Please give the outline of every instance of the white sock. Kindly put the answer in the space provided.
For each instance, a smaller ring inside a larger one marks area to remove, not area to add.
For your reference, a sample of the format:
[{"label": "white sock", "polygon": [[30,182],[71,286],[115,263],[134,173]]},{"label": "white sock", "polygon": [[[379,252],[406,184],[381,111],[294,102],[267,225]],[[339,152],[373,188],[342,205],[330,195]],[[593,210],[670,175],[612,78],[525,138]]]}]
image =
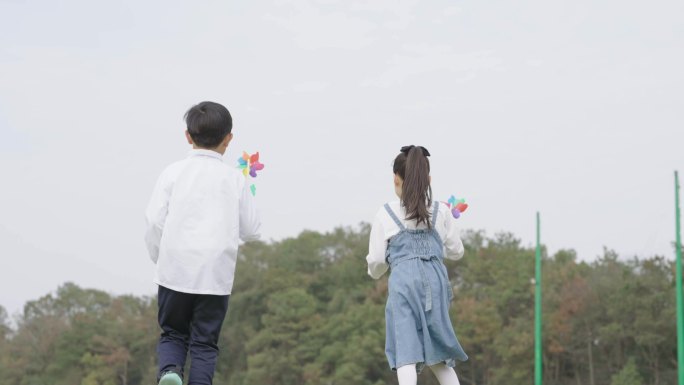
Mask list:
[{"label": "white sock", "polygon": [[457,375],[453,368],[447,366],[443,363],[442,363],[430,366],[430,368],[438,380],[441,385],[460,385]]},{"label": "white sock", "polygon": [[411,364],[403,366],[397,368],[397,373],[399,385],[417,385],[417,379],[416,364]]}]

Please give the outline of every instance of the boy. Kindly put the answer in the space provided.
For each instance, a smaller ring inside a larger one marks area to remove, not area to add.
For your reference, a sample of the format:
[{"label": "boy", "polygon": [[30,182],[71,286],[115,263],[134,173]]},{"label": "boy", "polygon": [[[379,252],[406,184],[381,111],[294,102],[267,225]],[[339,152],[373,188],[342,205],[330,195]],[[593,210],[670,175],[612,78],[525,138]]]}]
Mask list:
[{"label": "boy", "polygon": [[154,282],[158,284],[158,321],[162,331],[157,350],[159,365],[158,381],[160,385],[181,385],[188,349],[191,357],[189,385],[211,385],[219,349],[217,345],[220,330],[226,314],[233,283],[239,239],[246,241],[258,239],[260,223],[250,191],[243,175],[223,162],[222,157],[232,139],[232,117],[224,106],[211,102],[202,102],[188,110],[185,116],[187,141],[193,148],[186,159],[172,164],[163,171],[158,180],[146,211],[147,226],[145,239],[150,256],[156,267]]}]

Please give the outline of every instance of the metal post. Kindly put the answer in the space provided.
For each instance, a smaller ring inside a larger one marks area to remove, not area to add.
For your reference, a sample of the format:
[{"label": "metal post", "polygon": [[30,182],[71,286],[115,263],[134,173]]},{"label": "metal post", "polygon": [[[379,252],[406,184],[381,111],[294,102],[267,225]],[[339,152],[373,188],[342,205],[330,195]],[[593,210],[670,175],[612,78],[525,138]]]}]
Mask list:
[{"label": "metal post", "polygon": [[682,293],[682,266],[681,231],[680,226],[679,185],[678,172],[675,170],[675,204],[676,246],[676,300],[677,322],[677,338],[678,378],[678,385],[684,385],[684,311]]},{"label": "metal post", "polygon": [[541,303],[542,297],[542,265],[541,256],[540,233],[540,216],[538,211],[536,217],[536,256],[535,289],[535,385],[542,385],[542,313],[541,315],[542,307]]}]

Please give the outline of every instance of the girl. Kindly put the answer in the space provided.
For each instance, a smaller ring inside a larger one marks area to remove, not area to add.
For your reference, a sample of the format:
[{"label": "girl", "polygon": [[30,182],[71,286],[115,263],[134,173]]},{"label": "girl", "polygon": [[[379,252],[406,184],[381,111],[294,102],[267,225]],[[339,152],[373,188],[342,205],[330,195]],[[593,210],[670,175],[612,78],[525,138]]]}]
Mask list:
[{"label": "girl", "polygon": [[377,213],[370,235],[369,253],[367,257],[369,275],[377,280],[390,268],[391,272],[388,283],[389,293],[386,308],[386,355],[392,370],[397,370],[399,385],[416,385],[417,375],[425,365],[429,366],[441,385],[459,385],[458,378],[453,368],[456,360],[464,361],[468,359],[457,339],[450,320],[448,310],[453,295],[443,258],[457,260],[463,256],[464,251],[454,219],[448,209],[440,207],[438,202],[432,203],[431,177],[427,149],[417,146],[405,146],[395,159],[393,167],[395,191],[401,200],[385,204]]}]

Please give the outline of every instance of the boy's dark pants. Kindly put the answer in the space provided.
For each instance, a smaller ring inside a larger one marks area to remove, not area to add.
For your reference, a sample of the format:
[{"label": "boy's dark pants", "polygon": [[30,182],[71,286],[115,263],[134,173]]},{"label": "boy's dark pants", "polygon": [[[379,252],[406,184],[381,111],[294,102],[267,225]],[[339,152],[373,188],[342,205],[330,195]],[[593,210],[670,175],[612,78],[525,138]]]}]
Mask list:
[{"label": "boy's dark pants", "polygon": [[189,381],[189,385],[211,385],[219,349],[217,345],[220,331],[228,308],[229,295],[223,296],[193,294],[178,292],[159,285],[158,296],[158,321],[162,331],[157,350],[159,365],[159,377],[162,372],[175,369],[182,375],[188,351],[190,352],[191,362]]}]

